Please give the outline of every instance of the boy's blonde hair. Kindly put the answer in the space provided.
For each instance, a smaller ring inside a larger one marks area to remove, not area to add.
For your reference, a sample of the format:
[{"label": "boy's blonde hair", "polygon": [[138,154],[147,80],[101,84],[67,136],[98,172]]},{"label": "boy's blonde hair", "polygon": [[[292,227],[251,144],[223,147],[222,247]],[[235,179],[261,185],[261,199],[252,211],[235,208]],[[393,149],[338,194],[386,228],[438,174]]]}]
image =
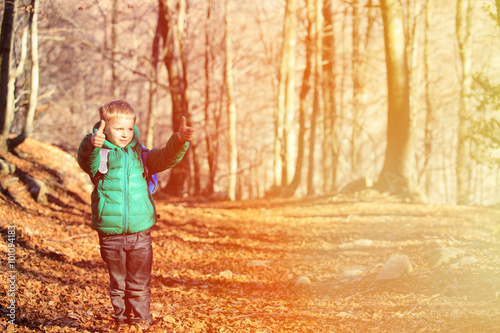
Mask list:
[{"label": "boy's blonde hair", "polygon": [[122,100],[113,100],[106,103],[100,107],[98,111],[99,111],[100,119],[105,121],[107,125],[113,119],[119,117],[129,118],[133,118],[135,124],[136,118],[136,114],[134,109],[129,103]]}]

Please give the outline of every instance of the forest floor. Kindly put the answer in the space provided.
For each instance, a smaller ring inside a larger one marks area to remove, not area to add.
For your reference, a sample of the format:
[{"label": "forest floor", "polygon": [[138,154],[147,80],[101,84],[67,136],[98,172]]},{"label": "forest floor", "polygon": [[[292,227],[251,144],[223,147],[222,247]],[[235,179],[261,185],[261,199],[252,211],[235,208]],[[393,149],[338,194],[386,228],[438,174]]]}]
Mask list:
[{"label": "forest floor", "polygon": [[[496,208],[415,204],[399,202],[389,197],[365,196],[327,196],[296,200],[261,200],[236,202],[179,201],[156,199],[161,221],[153,229],[154,257],[152,280],[152,308],[154,323],[149,332],[500,332],[500,215]],[[17,167],[16,173],[0,177],[0,223],[2,255],[1,277],[2,281],[0,332],[112,332],[107,272],[100,257],[97,234],[90,228],[89,184],[71,156],[52,146],[28,139],[20,148],[22,158],[10,154],[1,156]],[[26,174],[47,184],[47,202],[39,204],[30,195]],[[132,326],[121,331],[140,332],[138,327]]]}]

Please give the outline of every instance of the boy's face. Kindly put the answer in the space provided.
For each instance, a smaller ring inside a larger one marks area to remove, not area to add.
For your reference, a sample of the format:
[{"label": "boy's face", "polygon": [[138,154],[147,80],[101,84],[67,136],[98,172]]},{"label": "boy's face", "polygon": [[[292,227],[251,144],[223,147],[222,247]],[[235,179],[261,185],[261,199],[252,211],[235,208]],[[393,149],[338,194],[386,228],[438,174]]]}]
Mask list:
[{"label": "boy's face", "polygon": [[135,122],[134,118],[130,117],[116,117],[106,124],[104,132],[108,141],[121,148],[125,147],[132,141]]}]

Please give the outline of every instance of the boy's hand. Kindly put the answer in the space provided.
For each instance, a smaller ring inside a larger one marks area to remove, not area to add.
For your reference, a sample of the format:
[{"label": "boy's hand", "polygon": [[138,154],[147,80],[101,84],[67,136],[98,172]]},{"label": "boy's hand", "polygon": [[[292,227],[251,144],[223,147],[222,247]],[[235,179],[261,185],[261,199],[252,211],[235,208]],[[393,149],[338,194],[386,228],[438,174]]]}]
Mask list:
[{"label": "boy's hand", "polygon": [[102,120],[101,121],[98,131],[91,136],[90,140],[91,144],[95,147],[102,147],[105,140],[104,127],[105,129],[105,122],[106,121]]},{"label": "boy's hand", "polygon": [[194,134],[194,128],[186,126],[186,119],[183,115],[182,118],[181,125],[179,129],[179,133],[178,137],[180,142],[182,143],[187,142],[191,142],[193,138]]}]

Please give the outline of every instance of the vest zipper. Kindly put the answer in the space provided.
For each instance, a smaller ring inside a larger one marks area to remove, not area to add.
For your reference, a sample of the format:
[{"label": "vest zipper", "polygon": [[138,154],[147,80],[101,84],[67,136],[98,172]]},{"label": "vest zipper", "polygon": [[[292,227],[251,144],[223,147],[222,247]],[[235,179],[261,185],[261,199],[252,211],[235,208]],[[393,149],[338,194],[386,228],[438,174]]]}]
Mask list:
[{"label": "vest zipper", "polygon": [[124,225],[123,233],[128,233],[128,225],[127,221],[128,219],[127,215],[128,209],[128,179],[127,175],[128,165],[128,155],[123,148],[122,151],[123,152],[125,156],[124,160],[125,160],[123,180],[124,182],[124,204],[123,202],[124,215],[123,213],[124,218],[123,227]]}]

